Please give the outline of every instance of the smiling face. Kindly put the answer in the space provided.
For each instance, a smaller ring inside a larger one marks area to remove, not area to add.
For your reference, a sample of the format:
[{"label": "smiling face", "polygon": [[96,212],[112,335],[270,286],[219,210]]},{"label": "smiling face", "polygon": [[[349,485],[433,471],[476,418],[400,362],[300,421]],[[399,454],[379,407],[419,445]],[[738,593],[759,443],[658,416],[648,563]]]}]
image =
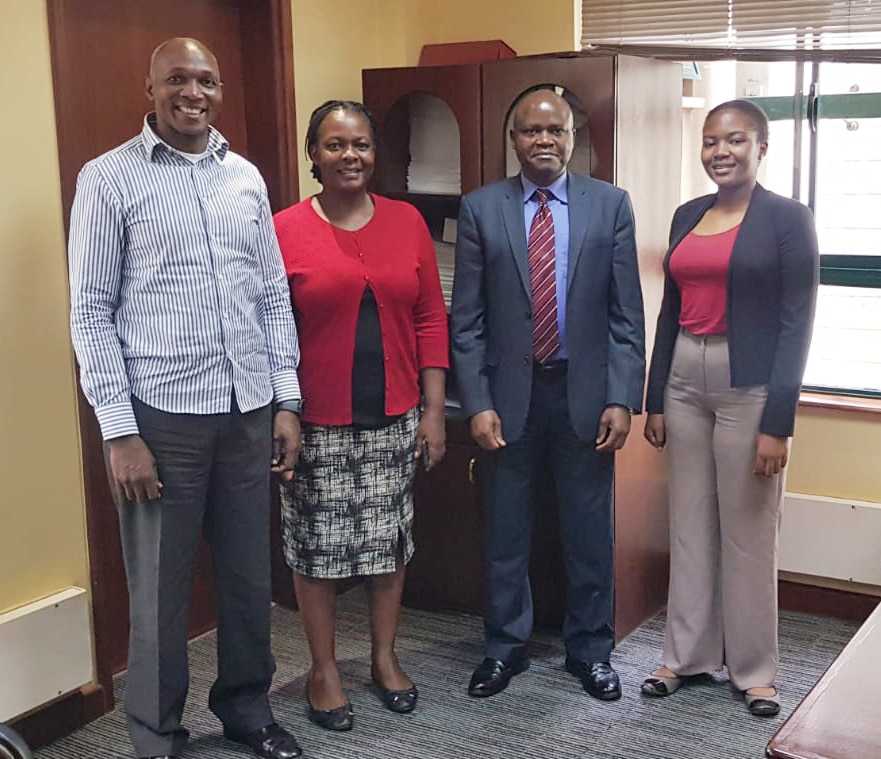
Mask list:
[{"label": "smiling face", "polygon": [[721,189],[728,190],[755,185],[759,164],[767,150],[767,142],[760,139],[758,126],[750,116],[736,109],[724,109],[713,114],[708,118],[704,126],[701,159],[707,174]]},{"label": "smiling face", "polygon": [[375,158],[375,146],[371,126],[367,118],[359,112],[338,109],[330,112],[322,121],[318,130],[316,142],[309,146],[309,155],[319,172],[324,191],[365,192],[373,173]]},{"label": "smiling face", "polygon": [[154,54],[146,84],[147,97],[153,101],[156,113],[156,132],[168,144],[182,152],[201,153],[207,146],[209,128],[219,113],[222,102],[222,85],[220,81],[218,64],[210,50],[196,40],[188,39],[173,39],[160,46]]},{"label": "smiling face", "polygon": [[574,145],[573,119],[571,109],[563,98],[548,90],[541,90],[525,96],[516,107],[510,137],[514,149],[520,162],[523,175],[538,186],[546,187],[563,173],[571,157]]}]

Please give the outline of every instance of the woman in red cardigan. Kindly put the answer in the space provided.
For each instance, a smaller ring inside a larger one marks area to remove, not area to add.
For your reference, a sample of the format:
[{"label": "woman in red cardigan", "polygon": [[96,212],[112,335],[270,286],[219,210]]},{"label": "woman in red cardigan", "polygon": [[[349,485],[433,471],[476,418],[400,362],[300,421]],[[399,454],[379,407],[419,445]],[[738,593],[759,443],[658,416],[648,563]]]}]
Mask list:
[{"label": "woman in red cardigan", "polygon": [[412,485],[417,458],[428,470],[439,463],[445,452],[444,403],[448,348],[447,321],[433,244],[421,215],[411,205],[368,193],[375,158],[375,123],[361,103],[328,100],[311,115],[305,147],[323,191],[275,215],[275,225],[287,271],[300,342],[301,359],[299,374],[305,404],[302,414],[302,450],[294,481],[281,487],[285,556],[294,573],[294,586],[312,657],[306,692],[310,719],[329,730],[346,730],[352,727],[352,711],[342,684],[334,649],[334,606],[339,580],[365,577],[370,601],[372,638],[372,678],[386,707],[398,713],[413,711],[418,692],[397,661],[394,646],[406,566],[414,551]]}]

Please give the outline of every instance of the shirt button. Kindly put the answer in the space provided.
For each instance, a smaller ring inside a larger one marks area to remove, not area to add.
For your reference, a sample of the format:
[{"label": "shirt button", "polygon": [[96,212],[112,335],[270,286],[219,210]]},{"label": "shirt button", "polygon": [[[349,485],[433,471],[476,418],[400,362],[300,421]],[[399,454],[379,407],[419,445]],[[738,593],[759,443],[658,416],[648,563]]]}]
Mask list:
[{"label": "shirt button", "polygon": [[365,275],[364,278],[365,281],[369,282],[369,276]]}]

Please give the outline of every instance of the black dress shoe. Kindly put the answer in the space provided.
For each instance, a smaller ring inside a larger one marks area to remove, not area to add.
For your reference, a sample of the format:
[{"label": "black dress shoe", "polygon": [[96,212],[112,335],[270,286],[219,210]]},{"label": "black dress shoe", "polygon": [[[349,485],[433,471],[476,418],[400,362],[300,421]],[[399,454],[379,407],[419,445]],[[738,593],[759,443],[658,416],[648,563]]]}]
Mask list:
[{"label": "black dress shoe", "polygon": [[590,695],[600,700],[609,701],[619,699],[621,694],[620,678],[608,662],[585,662],[567,658],[565,664],[566,670],[580,679],[584,690]]},{"label": "black dress shoe", "polygon": [[522,654],[505,661],[486,657],[483,661],[475,670],[471,678],[468,688],[468,695],[475,697],[487,697],[495,695],[507,687],[512,677],[526,670],[529,665],[528,655]]},{"label": "black dress shoe", "polygon": [[353,718],[354,714],[350,702],[329,710],[319,710],[313,707],[307,688],[306,692],[307,708],[307,715],[309,720],[325,729],[333,731],[345,731],[350,730],[353,726]]},{"label": "black dress shoe", "polygon": [[302,752],[295,738],[287,731],[275,722],[265,727],[244,735],[231,735],[224,730],[224,734],[228,739],[251,748],[256,755],[265,759],[296,759],[301,756]]},{"label": "black dress shoe", "polygon": [[408,689],[402,690],[395,690],[389,689],[384,686],[373,672],[371,672],[372,680],[378,691],[380,697],[383,703],[390,711],[401,714],[412,712],[415,708],[418,696],[418,689],[414,686]]}]

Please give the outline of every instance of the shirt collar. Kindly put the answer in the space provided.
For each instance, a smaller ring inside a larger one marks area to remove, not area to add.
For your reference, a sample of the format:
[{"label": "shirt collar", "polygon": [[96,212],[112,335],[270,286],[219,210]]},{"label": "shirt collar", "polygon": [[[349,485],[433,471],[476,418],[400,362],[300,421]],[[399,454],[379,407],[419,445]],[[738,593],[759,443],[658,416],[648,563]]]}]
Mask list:
[{"label": "shirt collar", "polygon": [[[172,152],[180,152],[161,139],[154,129],[156,122],[156,115],[154,111],[145,115],[141,136],[142,142],[151,160],[155,160],[156,150],[164,150]],[[209,132],[207,150],[214,155],[217,161],[222,161],[229,149],[229,144],[220,132],[210,125]]]},{"label": "shirt collar", "polygon": [[[545,188],[551,192],[555,198],[564,204],[568,204],[568,171],[564,171],[561,175]],[[532,198],[534,191],[540,187],[527,178],[521,172],[520,177],[524,195],[524,203],[529,202]]]}]

